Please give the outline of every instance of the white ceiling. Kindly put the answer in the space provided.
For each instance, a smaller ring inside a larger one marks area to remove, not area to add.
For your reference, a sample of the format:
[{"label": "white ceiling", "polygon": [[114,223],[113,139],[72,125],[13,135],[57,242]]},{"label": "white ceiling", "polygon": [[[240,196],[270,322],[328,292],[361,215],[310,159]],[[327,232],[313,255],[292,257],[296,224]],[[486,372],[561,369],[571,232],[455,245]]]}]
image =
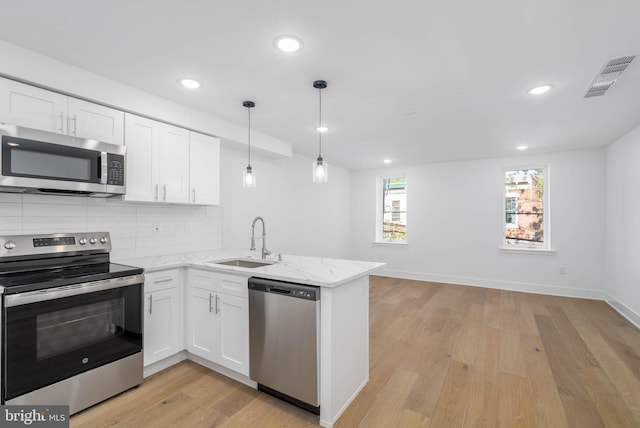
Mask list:
[{"label": "white ceiling", "polygon": [[[253,99],[252,128],[292,143],[294,151],[317,157],[318,95],[311,82],[319,78],[329,82],[323,93],[323,121],[331,130],[323,136],[323,157],[329,162],[353,169],[380,167],[385,156],[402,165],[518,154],[516,145],[528,144],[532,153],[607,145],[640,123],[640,56],[636,59],[604,97],[582,98],[588,84],[608,58],[640,53],[640,0],[446,0],[383,0],[235,0],[173,0],[0,0],[2,15],[0,39],[242,125],[248,117],[241,101]],[[292,33],[302,39],[305,47],[297,54],[281,54],[272,46],[275,36]],[[182,75],[202,80],[204,86],[199,91],[187,91],[176,83]],[[546,96],[535,97],[525,94],[528,88],[548,82],[555,86]]]}]

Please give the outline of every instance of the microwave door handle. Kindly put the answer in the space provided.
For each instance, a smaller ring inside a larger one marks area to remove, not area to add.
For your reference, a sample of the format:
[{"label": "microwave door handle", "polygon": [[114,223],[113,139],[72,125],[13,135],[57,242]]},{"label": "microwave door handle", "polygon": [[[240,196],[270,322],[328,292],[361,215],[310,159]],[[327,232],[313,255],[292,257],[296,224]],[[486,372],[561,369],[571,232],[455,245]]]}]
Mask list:
[{"label": "microwave door handle", "polygon": [[108,156],[107,152],[101,152],[101,156],[100,157],[101,161],[99,174],[100,176],[100,184],[107,184],[108,174]]}]

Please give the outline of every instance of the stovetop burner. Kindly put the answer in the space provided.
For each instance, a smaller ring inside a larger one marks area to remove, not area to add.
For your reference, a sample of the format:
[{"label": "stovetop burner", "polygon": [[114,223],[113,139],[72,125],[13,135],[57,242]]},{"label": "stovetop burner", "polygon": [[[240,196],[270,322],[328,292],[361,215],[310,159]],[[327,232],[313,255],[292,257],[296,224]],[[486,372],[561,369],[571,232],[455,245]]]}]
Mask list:
[{"label": "stovetop burner", "polygon": [[109,262],[109,254],[111,247],[109,232],[90,233],[0,236],[0,287],[4,287],[4,294],[13,294],[126,276],[142,274],[144,269]]}]

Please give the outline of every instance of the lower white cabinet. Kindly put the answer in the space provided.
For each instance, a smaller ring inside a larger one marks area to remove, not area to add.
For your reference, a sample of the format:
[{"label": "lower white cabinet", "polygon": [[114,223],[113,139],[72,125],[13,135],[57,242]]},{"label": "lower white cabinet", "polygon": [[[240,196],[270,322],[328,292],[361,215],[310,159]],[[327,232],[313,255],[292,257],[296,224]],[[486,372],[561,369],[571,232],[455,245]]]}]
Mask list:
[{"label": "lower white cabinet", "polygon": [[177,268],[172,270],[156,272],[145,275],[144,311],[145,310],[143,343],[144,349],[144,366],[149,365],[180,352],[184,348],[182,335],[183,327],[182,302],[182,289],[180,285],[180,272]]},{"label": "lower white cabinet", "polygon": [[186,341],[187,351],[244,375],[249,375],[249,343],[247,277],[240,275],[233,275],[190,269],[187,276],[186,329],[187,334]]}]

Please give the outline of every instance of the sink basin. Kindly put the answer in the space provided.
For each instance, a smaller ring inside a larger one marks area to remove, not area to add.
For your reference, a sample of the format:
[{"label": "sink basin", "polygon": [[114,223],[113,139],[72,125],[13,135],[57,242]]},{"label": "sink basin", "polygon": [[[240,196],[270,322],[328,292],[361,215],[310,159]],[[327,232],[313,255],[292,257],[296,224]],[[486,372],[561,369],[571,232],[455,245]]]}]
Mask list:
[{"label": "sink basin", "polygon": [[229,266],[233,266],[247,268],[254,268],[267,266],[273,264],[273,262],[267,261],[263,261],[244,259],[231,259],[229,260],[209,261],[209,263]]}]

